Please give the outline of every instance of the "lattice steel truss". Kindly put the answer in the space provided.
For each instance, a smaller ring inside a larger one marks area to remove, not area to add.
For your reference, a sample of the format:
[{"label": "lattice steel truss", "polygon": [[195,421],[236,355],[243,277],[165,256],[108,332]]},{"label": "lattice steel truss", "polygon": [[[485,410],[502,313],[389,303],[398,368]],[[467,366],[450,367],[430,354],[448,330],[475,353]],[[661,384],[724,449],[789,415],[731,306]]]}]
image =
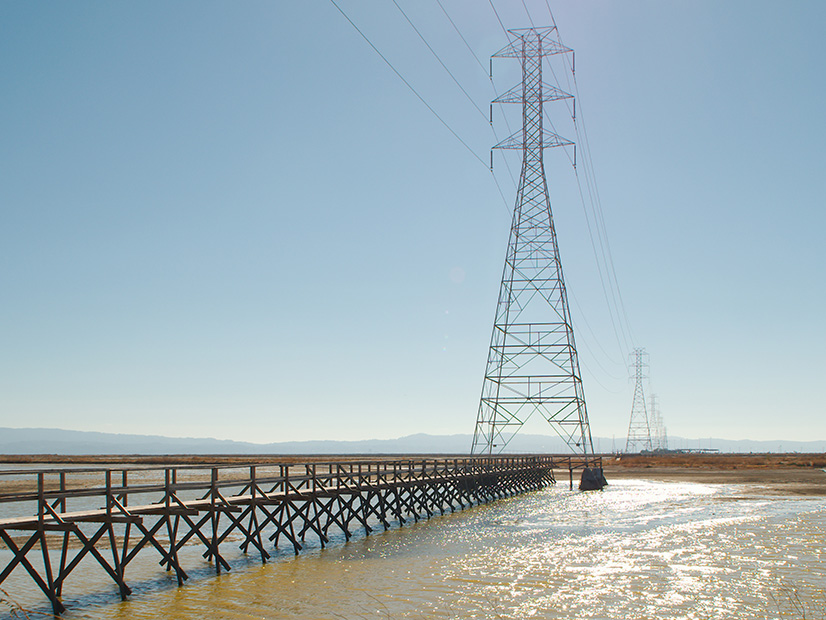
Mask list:
[{"label": "lattice steel truss", "polygon": [[541,415],[575,453],[594,454],[573,331],[544,168],[543,153],[545,148],[572,145],[573,143],[543,128],[543,103],[573,96],[542,82],[542,63],[545,56],[573,52],[553,38],[556,27],[510,30],[511,42],[492,57],[497,58],[518,58],[522,65],[522,83],[496,99],[493,103],[522,103],[523,128],[493,148],[523,150],[523,159],[512,224],[472,447],[472,453],[502,452],[527,419],[536,414]]},{"label": "lattice steel truss", "polygon": [[652,451],[653,447],[651,433],[651,426],[645,400],[643,384],[643,379],[647,378],[646,370],[648,366],[648,353],[643,348],[635,348],[631,354],[632,364],[634,371],[635,385],[625,453],[635,453],[644,450]]},{"label": "lattice steel truss", "polygon": [[652,434],[652,446],[653,450],[668,451],[667,430],[659,407],[658,398],[656,394],[651,393],[649,397],[650,404],[649,415],[649,424]]}]

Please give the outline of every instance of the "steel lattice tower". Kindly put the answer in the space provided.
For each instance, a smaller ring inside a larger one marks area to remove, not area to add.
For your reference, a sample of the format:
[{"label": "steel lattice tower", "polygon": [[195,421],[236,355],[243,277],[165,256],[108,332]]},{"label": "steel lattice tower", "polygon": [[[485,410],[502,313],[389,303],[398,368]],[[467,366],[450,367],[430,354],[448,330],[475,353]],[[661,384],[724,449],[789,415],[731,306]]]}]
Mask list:
[{"label": "steel lattice tower", "polygon": [[522,150],[523,158],[511,229],[471,453],[500,453],[526,421],[535,414],[541,415],[575,453],[594,454],[566,290],[552,214],[543,158],[543,149],[574,144],[543,128],[543,103],[573,97],[569,94],[542,82],[543,57],[573,52],[552,37],[556,27],[510,30],[511,42],[493,58],[519,58],[522,66],[522,83],[496,99],[493,103],[522,103],[523,128],[493,148]]},{"label": "steel lattice tower", "polygon": [[654,450],[668,450],[667,433],[666,427],[660,410],[657,395],[652,393],[649,398],[650,402],[650,413],[649,417],[650,421],[649,425],[652,429],[652,446]]},{"label": "steel lattice tower", "polygon": [[634,371],[635,385],[625,453],[633,453],[645,450],[652,450],[652,443],[650,423],[645,400],[643,381],[647,376],[645,371],[648,366],[647,360],[648,354],[643,348],[635,348],[631,354]]},{"label": "steel lattice tower", "polygon": [[653,393],[650,393],[648,410],[649,426],[651,430],[652,450],[660,450],[662,447],[660,439],[662,434],[661,430],[662,424],[657,401],[657,395]]}]

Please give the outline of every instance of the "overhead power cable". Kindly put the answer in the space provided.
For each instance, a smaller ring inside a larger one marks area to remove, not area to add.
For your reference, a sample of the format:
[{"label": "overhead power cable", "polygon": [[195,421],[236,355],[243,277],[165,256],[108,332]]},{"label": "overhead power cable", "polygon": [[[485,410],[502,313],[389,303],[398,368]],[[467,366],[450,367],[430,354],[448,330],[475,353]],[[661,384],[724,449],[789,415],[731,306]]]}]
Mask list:
[{"label": "overhead power cable", "polygon": [[[578,122],[574,117],[574,126],[577,136],[577,142],[581,145],[582,161],[582,170],[593,218],[600,251],[595,253],[598,264],[603,263],[613,305],[609,303],[609,313],[617,315],[619,331],[625,343],[624,347],[619,345],[623,356],[629,351],[634,340],[633,334],[623,300],[610,247],[605,220],[598,188],[582,106],[580,105]],[[577,80],[572,61],[567,55],[563,55],[563,63],[568,63],[569,75],[568,70],[564,72],[569,91],[578,99],[580,98]],[[575,172],[582,202],[588,220],[587,212],[578,168]],[[557,25],[548,1],[545,4],[552,23],[555,29]],[[554,77],[558,81],[553,66],[549,60],[548,65]],[[560,43],[564,43],[557,27],[557,33]],[[599,268],[602,275],[603,267]]]},{"label": "overhead power cable", "polygon": [[531,23],[532,28],[535,28],[535,25],[529,10],[525,2],[525,0],[522,0],[522,4],[526,13],[530,23]]},{"label": "overhead power cable", "polygon": [[[611,357],[601,344],[600,339],[596,334],[587,319],[582,307],[572,289],[568,288],[566,290],[578,311],[583,323],[599,348],[608,360],[613,361]],[[582,342],[591,354],[594,361],[601,370],[610,378],[616,380],[623,379],[614,375],[603,367],[598,358],[590,347],[587,339],[583,339]]]},{"label": "overhead power cable", "polygon": [[[545,2],[551,21],[554,28],[557,28],[557,25],[553,16],[550,5],[548,0],[545,0]],[[557,31],[558,33],[558,28]]]},{"label": "overhead power cable", "polygon": [[494,5],[492,0],[489,0],[490,5],[503,31],[504,31],[506,35],[507,37],[507,30],[504,25]]},{"label": "overhead power cable", "polygon": [[458,87],[473,106],[479,113],[483,119],[487,119],[486,115],[459,82],[454,75],[442,60],[401,7],[396,0],[392,0],[394,4],[404,17],[408,23],[421,40]]},{"label": "overhead power cable", "polygon": [[[490,172],[504,205],[505,209],[510,213],[510,207],[502,189],[498,179],[488,165],[457,133],[435,110],[404,77],[395,67],[379,50],[334,0],[330,0],[335,7],[376,53],[391,69],[413,93],[445,127],[471,154],[477,160]],[[408,21],[426,45],[427,43],[403,11],[402,12]],[[467,94],[466,92],[457,81],[457,85]],[[450,73],[446,66],[442,63],[443,67]],[[427,47],[433,51],[429,45]],[[396,5],[399,9],[401,12],[401,8]]]},{"label": "overhead power cable", "polygon": [[446,17],[453,27],[465,45],[479,65],[483,72],[487,73],[487,70],[470,45],[446,10],[442,4],[440,0],[436,0],[437,3]]},{"label": "overhead power cable", "polygon": [[484,166],[488,169],[488,164],[470,147],[417,91],[379,50],[340,7],[335,0],[329,0],[335,7],[387,65],[397,76],[457,140]]},{"label": "overhead power cable", "polygon": [[[440,0],[435,0],[440,8],[479,66],[482,71],[489,79],[495,97],[499,95],[492,76],[477,55],[443,5]],[[509,161],[506,157],[504,160],[505,166],[511,181],[515,189],[517,185],[516,179],[511,169]],[[492,122],[490,124],[496,143],[502,142]],[[508,134],[511,135],[512,131],[507,116],[503,114]],[[491,169],[492,175],[496,176],[494,171]]]}]

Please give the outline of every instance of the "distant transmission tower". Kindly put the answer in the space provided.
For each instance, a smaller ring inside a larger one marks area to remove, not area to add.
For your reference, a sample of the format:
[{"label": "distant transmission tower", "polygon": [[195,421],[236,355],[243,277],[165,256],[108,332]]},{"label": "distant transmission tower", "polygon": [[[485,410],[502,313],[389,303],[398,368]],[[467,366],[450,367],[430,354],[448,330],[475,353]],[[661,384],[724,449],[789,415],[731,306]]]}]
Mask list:
[{"label": "distant transmission tower", "polygon": [[648,353],[642,348],[635,348],[631,354],[634,371],[635,385],[625,453],[635,453],[644,450],[653,450],[649,417],[646,408],[643,380],[647,377],[646,373]]},{"label": "distant transmission tower", "polygon": [[651,433],[652,450],[656,450],[660,449],[660,433],[661,419],[660,421],[657,405],[657,395],[652,392],[649,396],[649,403],[648,410],[649,426]]},{"label": "distant transmission tower", "polygon": [[652,430],[652,445],[654,450],[668,450],[667,433],[666,429],[658,403],[658,399],[656,394],[652,393],[649,397],[650,403],[650,426]]},{"label": "distant transmission tower", "polygon": [[574,144],[543,128],[543,103],[573,97],[542,81],[543,57],[572,52],[552,37],[555,27],[510,30],[511,42],[492,57],[499,58],[518,58],[522,66],[522,83],[496,99],[493,103],[522,103],[522,130],[498,144],[493,148],[522,150],[523,159],[512,224],[472,447],[472,453],[500,453],[532,415],[541,415],[575,453],[592,454],[593,448],[573,331],[544,168],[543,153],[545,148]]}]

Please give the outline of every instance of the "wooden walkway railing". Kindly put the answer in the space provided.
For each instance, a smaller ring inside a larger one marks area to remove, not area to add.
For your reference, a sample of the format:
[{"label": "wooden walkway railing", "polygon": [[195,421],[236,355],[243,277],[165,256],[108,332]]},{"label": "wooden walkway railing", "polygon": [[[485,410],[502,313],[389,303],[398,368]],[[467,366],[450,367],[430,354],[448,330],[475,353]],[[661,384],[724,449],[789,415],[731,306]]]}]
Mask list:
[{"label": "wooden walkway railing", "polygon": [[204,557],[219,571],[231,569],[220,548],[231,534],[244,552],[255,551],[265,563],[270,557],[264,538],[277,546],[283,540],[298,554],[308,534],[325,547],[332,527],[349,539],[354,528],[363,528],[367,535],[376,527],[390,528],[392,522],[400,524],[554,484],[554,470],[568,470],[572,488],[573,470],[601,466],[601,457],[527,456],[436,459],[355,461],[292,464],[264,463],[240,465],[52,469],[0,471],[0,538],[11,554],[0,575],[0,585],[16,569],[25,570],[48,598],[56,615],[66,611],[61,601],[64,582],[82,561],[92,557],[117,585],[124,600],[131,592],[125,577],[126,568],[142,550],[154,550],[165,569],[174,571],[180,586],[188,577],[179,559],[179,551],[187,544],[202,544]]}]

